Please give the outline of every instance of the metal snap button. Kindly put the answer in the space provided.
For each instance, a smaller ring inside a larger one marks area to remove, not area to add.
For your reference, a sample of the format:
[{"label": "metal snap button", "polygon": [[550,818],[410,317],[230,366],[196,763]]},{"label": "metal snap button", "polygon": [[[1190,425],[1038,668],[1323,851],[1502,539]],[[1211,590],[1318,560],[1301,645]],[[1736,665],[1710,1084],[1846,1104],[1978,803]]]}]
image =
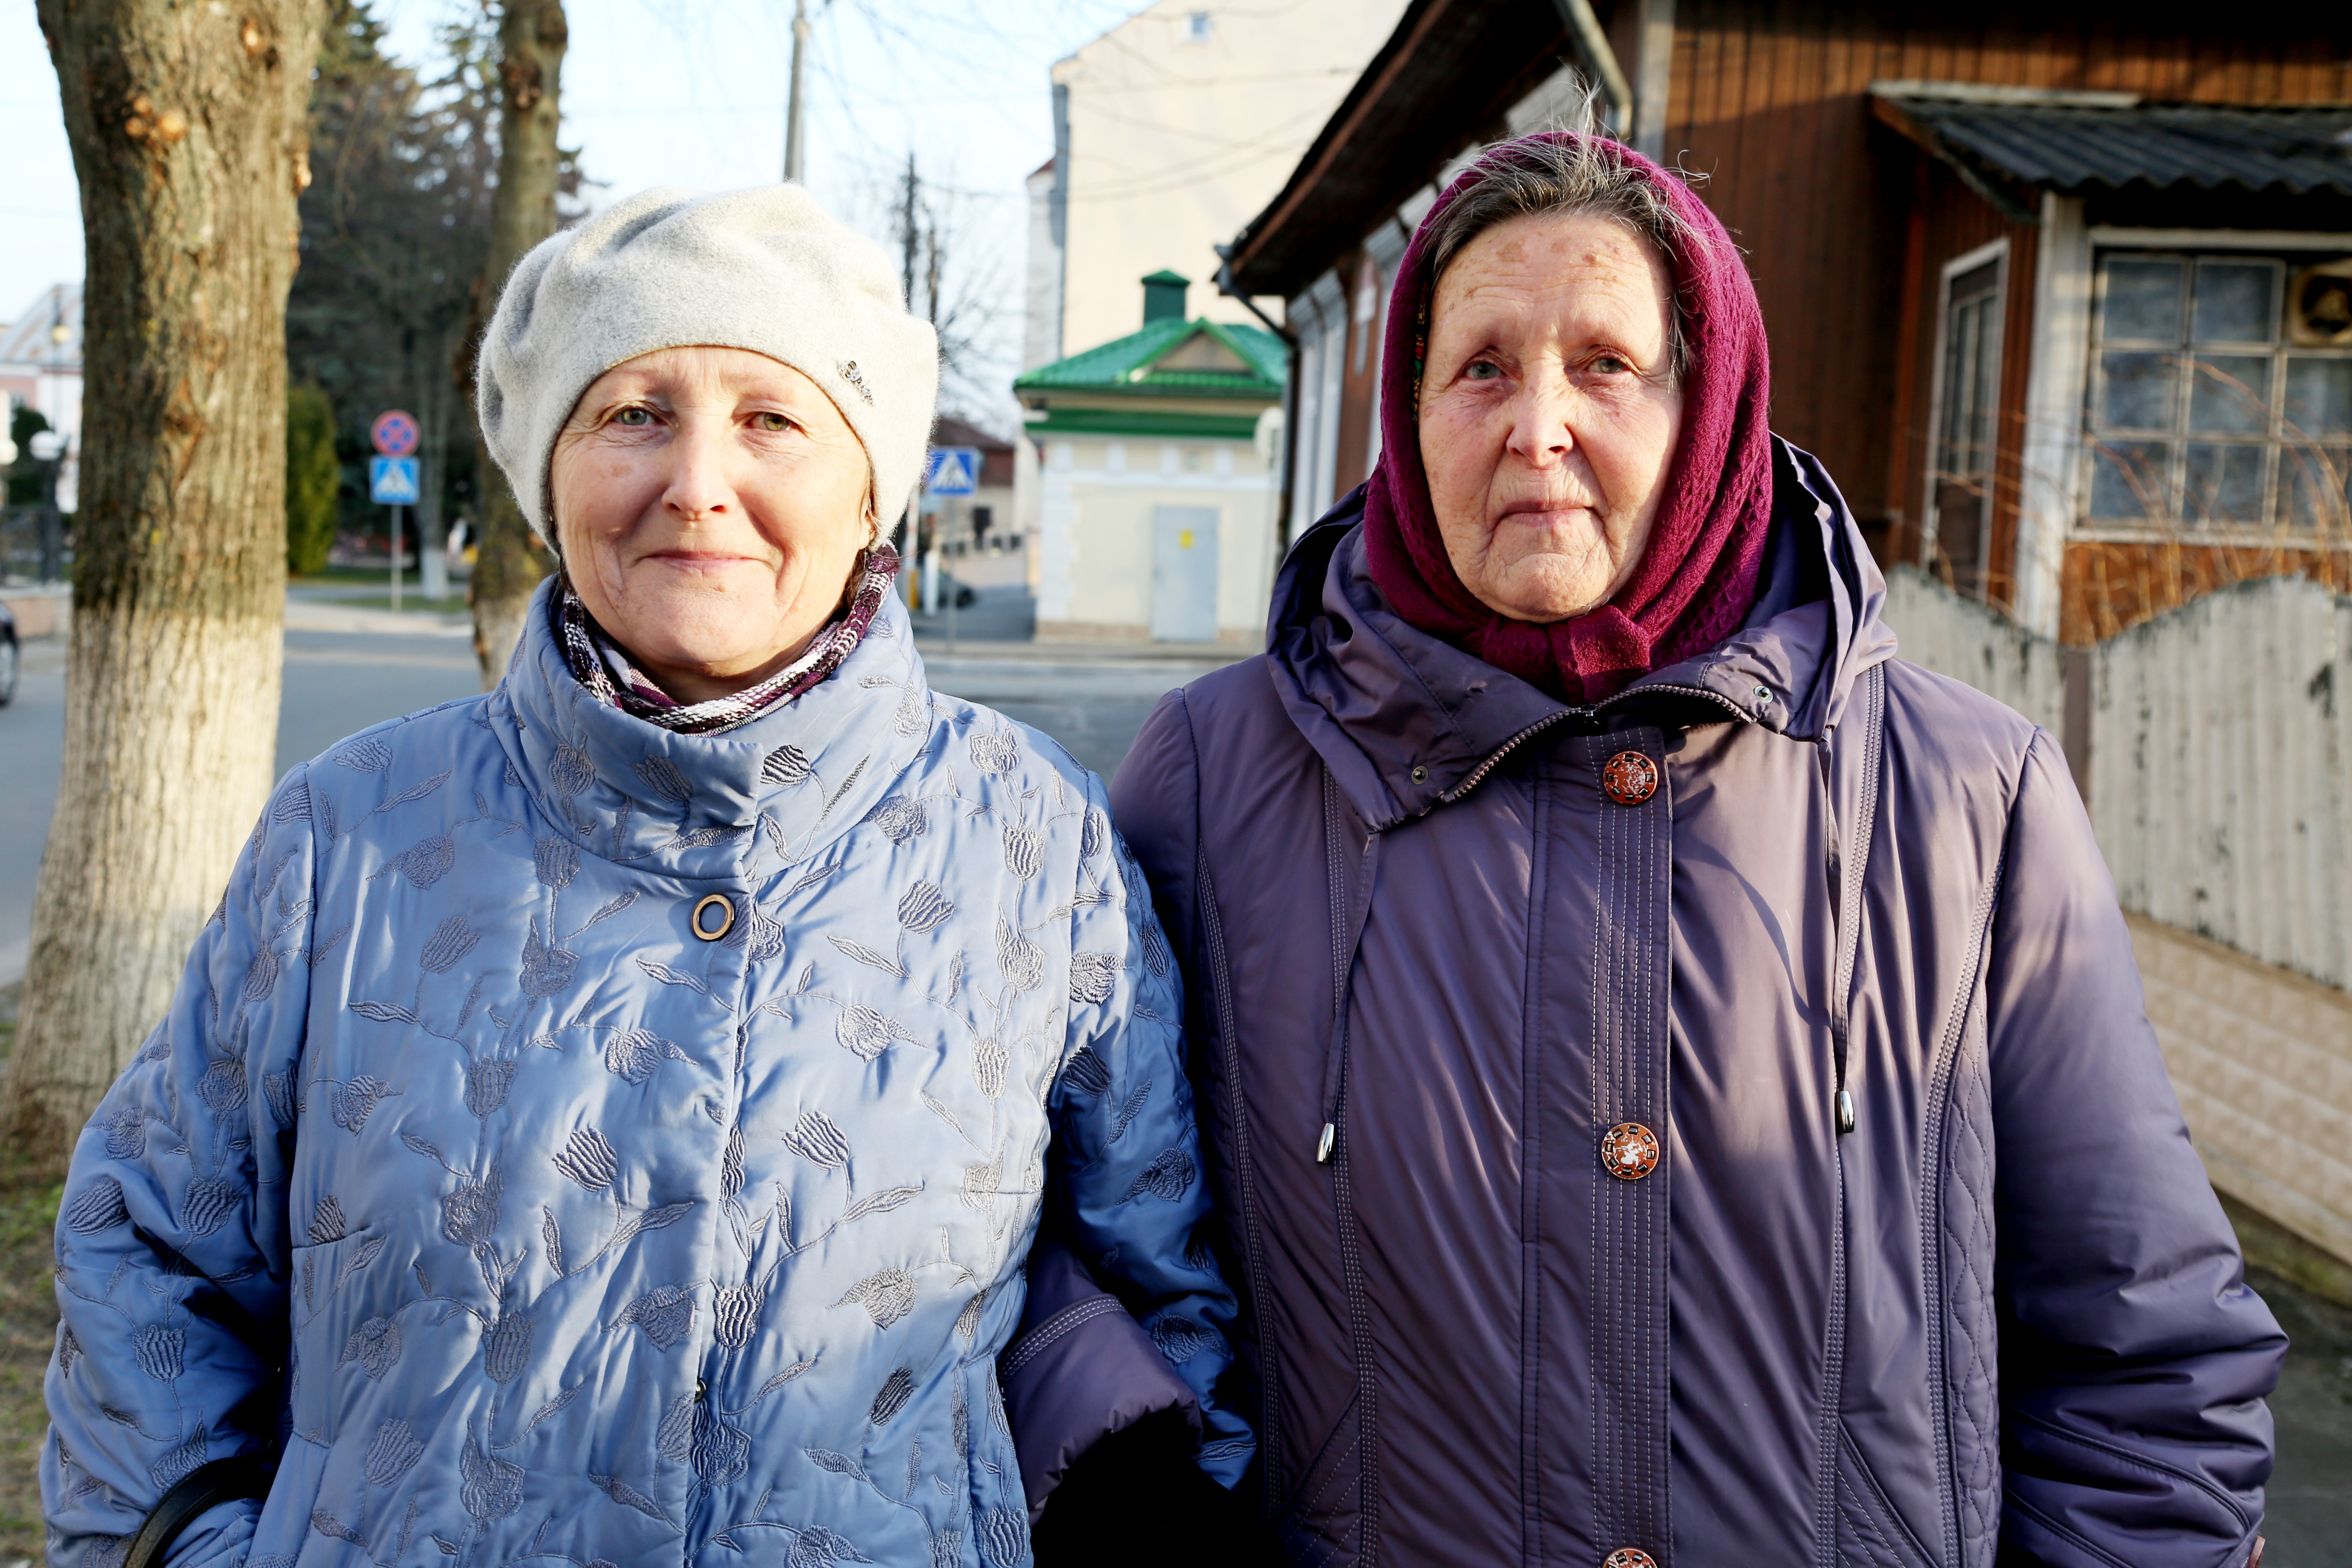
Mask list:
[{"label": "metal snap button", "polygon": [[1613,1552],[1604,1560],[1603,1568],[1656,1568],[1655,1561],[1649,1554],[1638,1548],[1625,1547]]},{"label": "metal snap button", "polygon": [[1425,782],[1429,773],[1425,766],[1416,765],[1411,771],[1411,779],[1417,784]]},{"label": "metal snap button", "polygon": [[1625,751],[1613,755],[1602,768],[1601,780],[1605,791],[1612,801],[1624,806],[1638,806],[1647,802],[1655,792],[1659,779],[1657,764],[1640,751]]},{"label": "metal snap button", "polygon": [[[705,942],[714,942],[725,937],[731,930],[737,917],[731,902],[725,895],[714,893],[704,897],[695,907],[689,922],[695,935]],[[706,923],[705,916],[715,905],[721,920],[715,929]]]},{"label": "metal snap button", "polygon": [[1655,1168],[1660,1153],[1659,1140],[1651,1130],[1639,1123],[1628,1122],[1611,1128],[1601,1140],[1601,1155],[1604,1166],[1613,1176],[1629,1181],[1642,1179]]}]

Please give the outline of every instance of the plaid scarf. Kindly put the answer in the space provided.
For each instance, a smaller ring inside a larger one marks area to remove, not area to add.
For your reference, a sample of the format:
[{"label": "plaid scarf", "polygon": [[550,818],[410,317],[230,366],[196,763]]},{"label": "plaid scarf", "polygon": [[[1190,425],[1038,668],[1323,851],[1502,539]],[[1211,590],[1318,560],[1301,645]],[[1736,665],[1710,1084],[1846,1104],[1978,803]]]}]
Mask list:
[{"label": "plaid scarf", "polygon": [[628,654],[592,618],[566,577],[552,598],[556,635],[571,673],[601,702],[651,723],[680,733],[712,734],[733,729],[807,691],[829,677],[860,643],[899,568],[899,556],[886,540],[864,552],[856,590],[845,611],[817,635],[803,656],[782,671],[742,691],[689,705],[679,704],[631,662]]}]

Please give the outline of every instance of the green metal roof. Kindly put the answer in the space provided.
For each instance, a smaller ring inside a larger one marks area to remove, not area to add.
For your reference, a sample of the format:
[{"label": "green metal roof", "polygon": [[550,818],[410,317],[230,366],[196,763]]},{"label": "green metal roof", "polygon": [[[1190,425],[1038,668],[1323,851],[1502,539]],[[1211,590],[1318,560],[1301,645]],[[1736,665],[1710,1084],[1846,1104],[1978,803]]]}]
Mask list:
[{"label": "green metal roof", "polygon": [[1051,436],[1105,437],[1120,437],[1163,440],[1208,439],[1249,440],[1255,434],[1257,416],[1247,415],[1188,414],[1150,410],[1054,408],[1041,420],[1025,425],[1025,432],[1033,440]]},{"label": "green metal roof", "polygon": [[[1015,393],[1073,393],[1279,398],[1286,374],[1287,350],[1276,336],[1256,326],[1194,320],[1170,320],[1149,324],[1140,331],[1027,373],[1013,383]],[[1159,368],[1159,362],[1200,334],[1206,334],[1238,356],[1248,371]]]}]

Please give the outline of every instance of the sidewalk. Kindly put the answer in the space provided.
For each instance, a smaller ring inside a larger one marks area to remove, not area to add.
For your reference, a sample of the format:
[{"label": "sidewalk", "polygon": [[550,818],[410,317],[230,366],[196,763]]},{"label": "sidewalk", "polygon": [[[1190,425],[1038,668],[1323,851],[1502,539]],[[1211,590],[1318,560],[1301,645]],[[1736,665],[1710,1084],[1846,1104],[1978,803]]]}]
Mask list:
[{"label": "sidewalk", "polygon": [[379,635],[402,635],[471,638],[470,616],[424,611],[411,612],[344,605],[327,600],[289,598],[285,608],[284,627],[289,631]]},{"label": "sidewalk", "polygon": [[287,630],[351,634],[471,637],[471,618],[461,604],[454,609],[430,607],[421,599],[395,613],[383,601],[388,597],[388,584],[342,582],[300,582],[289,584],[284,622]]}]

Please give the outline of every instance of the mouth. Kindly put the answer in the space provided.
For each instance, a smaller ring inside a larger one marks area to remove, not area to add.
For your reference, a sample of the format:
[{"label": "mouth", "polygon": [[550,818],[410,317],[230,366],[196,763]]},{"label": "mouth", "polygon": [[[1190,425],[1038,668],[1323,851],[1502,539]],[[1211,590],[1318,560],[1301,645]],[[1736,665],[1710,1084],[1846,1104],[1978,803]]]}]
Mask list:
[{"label": "mouth", "polygon": [[752,557],[730,552],[675,549],[649,552],[638,558],[640,563],[656,563],[671,569],[694,574],[710,574],[730,570],[740,566],[760,564]]},{"label": "mouth", "polygon": [[1563,498],[1530,498],[1507,503],[1497,517],[1497,523],[1513,520],[1536,527],[1566,527],[1582,518],[1598,517],[1599,508],[1591,502]]}]

